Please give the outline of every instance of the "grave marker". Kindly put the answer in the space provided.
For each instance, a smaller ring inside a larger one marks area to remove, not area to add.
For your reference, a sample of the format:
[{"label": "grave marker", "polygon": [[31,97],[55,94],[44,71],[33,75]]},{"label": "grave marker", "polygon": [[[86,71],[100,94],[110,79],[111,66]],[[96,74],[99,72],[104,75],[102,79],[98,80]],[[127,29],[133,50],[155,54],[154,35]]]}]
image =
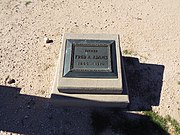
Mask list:
[{"label": "grave marker", "polygon": [[112,106],[126,107],[129,102],[125,75],[120,48],[119,35],[103,34],[64,34],[63,41],[60,52],[54,83],[51,95],[52,99],[58,99],[59,103],[67,105],[76,105],[99,106],[97,105],[114,107]]}]

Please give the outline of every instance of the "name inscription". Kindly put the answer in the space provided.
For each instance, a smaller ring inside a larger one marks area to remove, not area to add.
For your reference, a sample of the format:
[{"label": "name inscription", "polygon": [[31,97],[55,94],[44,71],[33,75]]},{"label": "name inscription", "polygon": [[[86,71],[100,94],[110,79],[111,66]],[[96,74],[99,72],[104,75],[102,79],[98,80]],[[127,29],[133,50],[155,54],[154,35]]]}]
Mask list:
[{"label": "name inscription", "polygon": [[105,70],[109,69],[110,65],[109,56],[110,51],[108,46],[84,46],[78,45],[80,46],[75,46],[74,49],[73,64],[73,69],[78,70],[97,70],[97,71],[101,70]]}]

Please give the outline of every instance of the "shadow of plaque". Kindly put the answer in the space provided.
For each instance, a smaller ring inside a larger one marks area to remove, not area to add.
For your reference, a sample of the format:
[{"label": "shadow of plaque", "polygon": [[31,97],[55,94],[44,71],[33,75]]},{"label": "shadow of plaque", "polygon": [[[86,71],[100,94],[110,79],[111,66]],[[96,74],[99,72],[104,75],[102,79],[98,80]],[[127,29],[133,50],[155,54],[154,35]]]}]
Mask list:
[{"label": "shadow of plaque", "polygon": [[158,106],[160,101],[161,90],[162,86],[163,79],[164,67],[163,65],[151,64],[139,63],[139,62],[138,58],[130,57],[123,57],[124,65],[126,71],[126,75],[128,86],[129,97],[130,101],[129,108],[131,110],[151,110],[151,107],[154,106]]}]

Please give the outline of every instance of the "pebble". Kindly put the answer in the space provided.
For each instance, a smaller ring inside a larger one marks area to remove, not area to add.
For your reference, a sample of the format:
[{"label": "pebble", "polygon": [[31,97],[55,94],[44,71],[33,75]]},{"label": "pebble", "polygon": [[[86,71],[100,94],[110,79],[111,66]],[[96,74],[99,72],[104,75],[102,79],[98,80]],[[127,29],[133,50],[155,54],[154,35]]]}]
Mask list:
[{"label": "pebble", "polygon": [[45,37],[44,39],[45,43],[53,43],[53,40],[48,39],[50,38]]},{"label": "pebble", "polygon": [[27,115],[23,118],[27,119],[29,116]]},{"label": "pebble", "polygon": [[16,83],[15,82],[15,80],[13,79],[9,79],[8,84]]}]

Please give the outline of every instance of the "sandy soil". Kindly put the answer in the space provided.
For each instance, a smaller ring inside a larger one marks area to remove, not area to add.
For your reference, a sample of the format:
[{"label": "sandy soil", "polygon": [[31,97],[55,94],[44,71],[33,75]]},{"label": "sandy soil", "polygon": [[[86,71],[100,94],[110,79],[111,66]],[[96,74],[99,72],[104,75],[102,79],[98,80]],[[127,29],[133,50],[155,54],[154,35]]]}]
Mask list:
[{"label": "sandy soil", "polygon": [[[56,66],[56,63],[63,33],[113,33],[121,35],[121,44],[122,50],[131,50],[131,55],[139,59],[140,63],[163,65],[164,69],[162,76],[162,86],[159,106],[153,106],[152,109],[162,116],[169,115],[180,122],[180,86],[178,83],[180,80],[180,1],[178,0],[133,0],[126,1],[120,0],[86,0],[41,0],[28,2],[23,0],[1,0],[0,3],[0,86],[9,86],[21,88],[20,93],[27,96],[16,99],[0,100],[0,118],[4,121],[8,121],[16,116],[26,120],[28,116],[29,111],[20,111],[23,116],[19,116],[17,110],[24,107],[29,107],[35,104],[34,111],[31,111],[31,115],[38,116],[42,119],[46,119],[48,114],[51,110],[51,106],[49,102],[42,102],[50,97],[50,91]],[[79,131],[80,129],[82,134],[91,129],[86,121],[90,120],[89,113],[85,112],[77,110],[70,112],[66,110],[58,110],[57,115],[62,113],[62,119],[66,120],[64,130],[73,127],[74,122],[70,127],[68,121],[72,119],[65,113],[69,113],[70,116],[76,114],[75,119],[81,118],[80,113],[83,117],[85,123],[78,123]],[[7,128],[8,123],[4,122],[4,125],[0,129],[7,132],[11,132],[28,134],[30,132],[22,132],[21,128],[19,130]],[[51,38],[54,42],[50,44],[43,43],[45,37]],[[54,134],[53,126],[60,123],[53,123],[49,122],[44,129],[51,127]],[[7,101],[9,109],[2,110]],[[15,79],[15,83],[10,84],[7,82],[11,79]],[[7,115],[5,114],[16,113],[13,115]],[[30,103],[35,99],[36,103]],[[8,122],[13,124],[18,124],[15,122]],[[69,134],[76,134],[70,132],[69,130]],[[83,125],[87,128],[82,128]],[[29,123],[35,122],[35,120]]]}]

